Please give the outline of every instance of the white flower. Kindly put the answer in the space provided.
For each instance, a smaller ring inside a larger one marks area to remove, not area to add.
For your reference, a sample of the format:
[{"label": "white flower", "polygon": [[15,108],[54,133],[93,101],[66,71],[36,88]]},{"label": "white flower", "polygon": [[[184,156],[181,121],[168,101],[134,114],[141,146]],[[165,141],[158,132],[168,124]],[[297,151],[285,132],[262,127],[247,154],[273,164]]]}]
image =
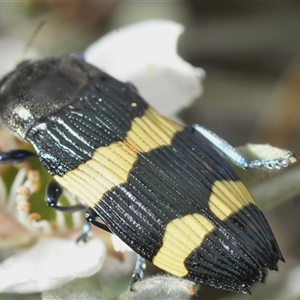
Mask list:
[{"label": "white flower", "polygon": [[33,247],[28,250],[15,255],[7,259],[1,263],[0,272],[0,288],[1,292],[10,292],[25,293],[40,292],[58,287],[77,278],[84,277],[88,277],[99,271],[105,259],[106,250],[103,242],[98,239],[94,239],[80,247],[74,240],[52,238],[50,239],[40,239]]},{"label": "white flower", "polygon": [[118,29],[104,36],[86,49],[84,56],[86,61],[98,67],[112,76],[122,81],[132,82],[137,87],[140,94],[153,106],[162,114],[174,118],[177,113],[183,108],[191,104],[202,92],[202,87],[201,82],[205,75],[204,69],[195,68],[180,58],[177,54],[176,50],[178,37],[185,30],[182,25],[172,21],[164,20],[150,20]]},{"label": "white flower", "polygon": [[[10,189],[10,192],[7,196],[6,188],[0,176],[0,222],[6,226],[1,226],[0,233],[0,248],[18,250],[18,253],[10,256],[0,263],[0,292],[8,292],[25,293],[40,292],[58,287],[79,277],[85,277],[90,276],[99,271],[106,257],[106,249],[103,242],[99,238],[95,238],[90,242],[85,245],[76,244],[74,237],[69,240],[65,238],[68,231],[64,215],[60,212],[56,212],[55,226],[55,230],[47,219],[40,220],[42,216],[38,213],[30,213],[31,209],[31,205],[28,199],[34,194],[41,183],[38,171],[28,170],[22,168],[18,172]],[[78,218],[78,213],[73,216],[72,222],[78,236],[79,228],[83,225],[82,217]],[[74,203],[74,199],[68,196],[69,202]],[[17,248],[27,246],[22,250]],[[33,247],[27,247],[32,244],[33,242]]]}]

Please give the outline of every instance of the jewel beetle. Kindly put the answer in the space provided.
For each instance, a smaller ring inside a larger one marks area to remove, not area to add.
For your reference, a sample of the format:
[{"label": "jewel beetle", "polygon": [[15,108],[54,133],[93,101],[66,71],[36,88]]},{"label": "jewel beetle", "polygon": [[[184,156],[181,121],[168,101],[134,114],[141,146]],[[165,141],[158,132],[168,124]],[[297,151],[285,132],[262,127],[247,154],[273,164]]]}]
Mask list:
[{"label": "jewel beetle", "polygon": [[[142,257],[168,273],[223,290],[247,293],[250,285],[264,280],[266,273],[265,269],[277,270],[277,264],[283,257],[275,238],[263,214],[250,194],[220,152],[242,168],[260,167],[277,168],[286,165],[293,157],[292,153],[270,161],[249,161],[218,136],[199,125],[182,126],[161,115],[142,99],[132,84],[120,82],[97,68],[75,57],[56,57],[35,61],[25,61],[0,81],[0,115],[3,123],[21,138],[31,143],[36,153],[19,149],[0,154],[0,163],[16,163],[37,157],[54,178],[47,188],[46,200],[49,205],[59,210],[70,212],[84,208],[87,221],[116,235]],[[56,205],[64,187],[82,201],[84,205],[63,207]]]}]

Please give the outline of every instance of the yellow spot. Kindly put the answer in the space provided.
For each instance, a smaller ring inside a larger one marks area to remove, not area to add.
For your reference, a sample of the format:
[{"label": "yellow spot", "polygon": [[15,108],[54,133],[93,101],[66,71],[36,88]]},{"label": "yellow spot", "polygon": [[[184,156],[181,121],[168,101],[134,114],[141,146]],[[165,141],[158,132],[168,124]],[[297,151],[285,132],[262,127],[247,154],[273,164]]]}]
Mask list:
[{"label": "yellow spot", "polygon": [[177,132],[182,130],[182,126],[171,120],[167,119],[160,115],[154,110],[150,107],[141,118],[135,118],[132,124],[131,130],[127,133],[126,142],[138,152],[148,152],[159,147],[170,145],[174,136]]},{"label": "yellow spot", "polygon": [[100,147],[96,149],[91,160],[80,165],[75,169],[66,173],[63,177],[56,175],[54,177],[56,181],[72,193],[84,201],[89,206],[94,206],[102,197],[105,193],[115,186],[125,183],[132,168],[138,157],[138,154],[148,152],[157,148],[170,145],[175,134],[183,128],[180,125],[159,115],[154,109],[148,108],[143,116],[132,121],[132,125],[124,141],[117,142],[105,147]]},{"label": "yellow spot", "polygon": [[162,245],[155,257],[153,258],[152,263],[162,269],[176,276],[181,277],[185,276],[189,273],[184,264],[185,260],[194,250],[200,246],[207,234],[214,229],[214,225],[202,215],[196,213],[172,220],[166,227]]},{"label": "yellow spot", "polygon": [[255,201],[249,192],[241,181],[228,181],[225,180],[221,181],[216,181],[213,185],[211,195],[209,199],[209,207],[215,216],[221,220],[224,220],[240,210],[251,203],[256,205]]}]

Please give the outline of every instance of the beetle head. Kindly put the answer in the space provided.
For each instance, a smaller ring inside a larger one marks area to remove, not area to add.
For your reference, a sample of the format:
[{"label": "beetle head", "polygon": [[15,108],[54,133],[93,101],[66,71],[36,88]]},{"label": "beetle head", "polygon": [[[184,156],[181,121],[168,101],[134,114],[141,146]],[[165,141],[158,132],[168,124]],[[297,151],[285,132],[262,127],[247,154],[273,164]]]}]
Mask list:
[{"label": "beetle head", "polygon": [[0,116],[5,125],[15,132],[21,137],[26,139],[26,134],[31,127],[39,123],[46,117],[72,104],[77,96],[91,78],[97,74],[97,69],[81,61],[74,58],[63,57],[61,58],[49,58],[37,61],[27,61],[23,62],[13,71],[4,77],[0,83]]}]

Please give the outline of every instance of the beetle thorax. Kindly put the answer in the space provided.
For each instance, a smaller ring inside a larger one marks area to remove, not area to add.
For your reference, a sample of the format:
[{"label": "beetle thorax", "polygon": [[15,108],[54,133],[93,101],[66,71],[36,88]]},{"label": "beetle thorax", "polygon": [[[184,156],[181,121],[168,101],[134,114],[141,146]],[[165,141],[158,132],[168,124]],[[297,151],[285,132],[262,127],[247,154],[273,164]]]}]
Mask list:
[{"label": "beetle thorax", "polygon": [[88,76],[86,70],[82,70],[81,61],[61,58],[52,58],[34,62],[24,62],[19,65],[16,70],[7,75],[0,83],[0,116],[5,125],[15,132],[22,138],[26,138],[26,134],[33,125],[37,125],[46,117],[57,112],[61,109],[71,104],[80,89],[86,84]]}]

